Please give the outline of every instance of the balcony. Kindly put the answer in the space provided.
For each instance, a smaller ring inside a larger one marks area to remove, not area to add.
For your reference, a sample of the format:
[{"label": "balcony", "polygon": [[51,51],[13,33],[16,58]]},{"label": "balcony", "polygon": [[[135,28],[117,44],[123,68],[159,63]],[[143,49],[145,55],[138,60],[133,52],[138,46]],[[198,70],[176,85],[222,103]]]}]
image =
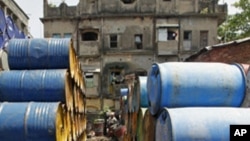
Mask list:
[{"label": "balcony", "polygon": [[168,41],[158,41],[157,45],[158,49],[158,55],[174,55],[178,54],[178,41],[174,40],[170,40]]},{"label": "balcony", "polygon": [[82,56],[98,56],[99,54],[99,42],[97,41],[81,41],[80,44],[79,51],[79,55]]}]

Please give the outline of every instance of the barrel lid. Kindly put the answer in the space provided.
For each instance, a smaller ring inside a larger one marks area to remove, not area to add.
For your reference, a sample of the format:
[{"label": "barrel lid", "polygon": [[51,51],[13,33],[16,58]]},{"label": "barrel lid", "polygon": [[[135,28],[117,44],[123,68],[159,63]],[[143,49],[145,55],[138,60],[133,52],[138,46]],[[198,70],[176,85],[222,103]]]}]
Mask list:
[{"label": "barrel lid", "polygon": [[248,64],[248,68],[246,64],[232,63],[232,65],[236,65],[234,66],[238,67],[242,74],[242,76],[244,80],[243,80],[245,84],[244,95],[246,96],[243,96],[241,101],[241,105],[238,106],[243,106],[244,108],[247,104],[248,106],[246,107],[249,107],[250,105],[250,91],[248,89],[249,85],[250,87],[249,81],[250,79],[248,75],[250,75],[249,72],[249,66]]},{"label": "barrel lid", "polygon": [[150,70],[147,82],[147,89],[149,105],[149,110],[152,115],[156,115],[160,109],[161,102],[160,91],[161,87],[160,74],[158,64],[153,64],[151,70]]},{"label": "barrel lid", "polygon": [[249,68],[246,74],[246,93],[244,98],[244,102],[243,100],[241,107],[250,107],[250,70]]}]

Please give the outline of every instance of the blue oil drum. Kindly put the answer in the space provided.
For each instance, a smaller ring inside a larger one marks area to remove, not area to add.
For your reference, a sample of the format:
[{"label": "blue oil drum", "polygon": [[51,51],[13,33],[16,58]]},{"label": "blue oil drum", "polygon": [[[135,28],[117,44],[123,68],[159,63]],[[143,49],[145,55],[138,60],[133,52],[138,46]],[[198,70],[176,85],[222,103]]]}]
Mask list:
[{"label": "blue oil drum", "polygon": [[246,87],[246,77],[244,72],[242,68],[237,64],[213,63],[195,63],[173,62],[168,62],[170,63],[153,64],[148,77],[147,84],[147,88],[149,101],[149,105],[150,112],[155,116],[161,107],[184,107],[207,106],[221,106],[238,107],[241,105],[245,95]]},{"label": "blue oil drum", "polygon": [[14,27],[15,31],[14,30],[15,34],[15,38],[19,38],[19,29],[17,25],[15,24],[17,23],[14,23]]},{"label": "blue oil drum", "polygon": [[65,141],[66,134],[64,129],[63,118],[63,111],[60,103],[56,102],[55,103],[49,102],[51,103],[36,103],[32,102],[24,103],[26,102],[21,103],[15,102],[17,103],[11,103],[5,102],[0,104],[0,137],[1,141],[58,141]]},{"label": "blue oil drum", "polygon": [[121,87],[120,92],[121,97],[126,96],[127,96],[129,92],[128,88],[122,88]]},{"label": "blue oil drum", "polygon": [[0,72],[0,101],[19,102],[35,101],[46,102],[53,102],[58,101],[65,102],[67,97],[66,91],[67,71],[66,69],[60,69],[52,70],[54,69],[48,70],[50,69],[46,70],[22,70],[4,71]]},{"label": "blue oil drum", "polygon": [[128,108],[128,101],[127,97],[128,99],[129,89],[127,88],[121,88],[120,91],[120,99],[121,97],[120,104],[121,108],[124,113],[125,110],[127,114]]},{"label": "blue oil drum", "polygon": [[15,38],[16,31],[16,27],[14,22],[12,18],[10,17],[12,16],[6,16],[6,23],[7,27],[6,30],[7,28],[6,32],[7,30],[7,35],[8,35],[10,39]]},{"label": "blue oil drum", "polygon": [[4,46],[4,36],[2,35],[0,35],[0,48],[3,48]]},{"label": "blue oil drum", "polygon": [[16,32],[16,37],[15,38],[21,39],[25,39],[26,37],[24,32],[20,30],[19,30],[17,31]]},{"label": "blue oil drum", "polygon": [[6,19],[5,14],[2,8],[0,8],[0,20],[1,18],[0,23],[0,29],[2,33],[5,33],[6,27]]},{"label": "blue oil drum", "polygon": [[250,108],[222,107],[208,107],[204,108],[198,107],[193,107],[189,108],[168,108],[162,109],[156,122],[155,137],[155,141],[229,141],[230,133],[230,125],[250,125]]},{"label": "blue oil drum", "polygon": [[139,76],[139,85],[137,86],[139,86],[138,90],[139,88],[140,98],[140,107],[148,108],[147,107],[149,106],[148,101],[147,86],[147,77],[143,76]]},{"label": "blue oil drum", "polygon": [[1,32],[0,37],[0,48],[3,48],[5,41],[6,36],[7,38],[6,33],[6,21],[4,12],[0,7],[0,20],[1,18],[0,23],[0,34]]},{"label": "blue oil drum", "polygon": [[52,38],[35,38],[33,39],[11,39],[8,44],[6,48],[6,49],[8,53],[8,57],[10,69],[60,69],[69,68],[70,61],[69,54],[70,47],[72,47],[72,40],[68,38],[62,38],[58,39]]}]

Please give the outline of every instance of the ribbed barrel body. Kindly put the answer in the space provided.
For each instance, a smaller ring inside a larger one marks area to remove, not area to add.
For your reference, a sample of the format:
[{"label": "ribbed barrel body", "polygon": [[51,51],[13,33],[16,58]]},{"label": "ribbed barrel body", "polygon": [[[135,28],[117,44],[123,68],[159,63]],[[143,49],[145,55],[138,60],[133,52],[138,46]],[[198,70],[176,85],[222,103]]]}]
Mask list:
[{"label": "ribbed barrel body", "polygon": [[166,108],[161,111],[159,116],[156,122],[156,127],[155,134],[156,132],[156,137],[155,141],[192,141],[196,140],[209,141],[221,140],[222,141],[229,141],[230,134],[230,125],[250,125],[250,108],[232,108],[234,107],[222,108],[218,107],[214,108],[198,108],[192,107],[194,108],[178,108],[166,109]]},{"label": "ribbed barrel body", "polygon": [[239,65],[235,64],[213,63],[184,63],[179,62],[175,63],[171,63],[153,64],[148,77],[147,90],[148,90],[149,98],[150,112],[154,115],[158,112],[161,107],[177,107],[210,106],[223,106],[238,107],[241,105],[245,95],[246,85],[246,77],[243,70]]},{"label": "ribbed barrel body", "polygon": [[58,141],[65,140],[65,134],[63,128],[63,123],[62,118],[63,120],[62,109],[60,103],[35,103],[31,102],[27,103],[9,103],[5,102],[0,104],[0,135],[1,141],[18,141],[16,140],[25,141],[34,141],[32,140],[41,141]]},{"label": "ribbed barrel body", "polygon": [[3,101],[21,102],[22,101],[37,101],[52,102],[59,101],[64,102],[66,101],[65,90],[65,83],[67,75],[67,70],[63,69],[58,69],[56,70],[38,70],[8,71],[4,71],[0,72],[0,100]]},{"label": "ribbed barrel body", "polygon": [[53,39],[36,38],[32,39],[11,39],[7,47],[9,63],[10,69],[54,69],[69,68],[69,64],[70,60],[69,56],[69,52],[71,45],[71,40],[66,38],[64,39]]}]

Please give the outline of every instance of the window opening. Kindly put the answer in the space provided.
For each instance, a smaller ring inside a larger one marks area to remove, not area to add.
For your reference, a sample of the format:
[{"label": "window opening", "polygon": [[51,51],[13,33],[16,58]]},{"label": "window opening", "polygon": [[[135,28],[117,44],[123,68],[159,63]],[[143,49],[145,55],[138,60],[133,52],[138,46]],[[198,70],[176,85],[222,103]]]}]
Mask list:
[{"label": "window opening", "polygon": [[168,31],[167,35],[168,34],[167,38],[168,37],[167,39],[170,40],[176,40],[177,34],[176,32],[172,31]]},{"label": "window opening", "polygon": [[64,33],[64,38],[71,38],[72,36],[72,34],[70,33]]},{"label": "window opening", "polygon": [[208,46],[208,31],[200,31],[200,47],[203,48],[207,46]]},{"label": "window opening", "polygon": [[191,40],[192,38],[192,32],[190,31],[184,31],[184,40]]},{"label": "window opening", "polygon": [[192,41],[192,31],[184,31],[183,40],[183,46],[184,50],[188,50],[187,51],[191,49]]},{"label": "window opening", "polygon": [[123,0],[121,1],[125,4],[130,4],[134,2],[136,0]]},{"label": "window opening", "polygon": [[110,35],[110,48],[117,48],[118,46],[118,39],[117,35]]},{"label": "window opening", "polygon": [[89,87],[94,87],[94,77],[93,73],[85,73],[85,75],[86,87],[91,88]]},{"label": "window opening", "polygon": [[165,41],[172,40],[176,40],[177,36],[177,32],[175,31],[178,29],[174,28],[172,28],[162,27],[158,29],[158,41]]},{"label": "window opening", "polygon": [[61,37],[60,33],[53,33],[52,36],[52,38],[61,38]]},{"label": "window opening", "polygon": [[94,32],[86,32],[82,34],[82,41],[94,41],[98,40],[98,34]]},{"label": "window opening", "polygon": [[143,38],[142,40],[142,34],[137,34],[136,36],[135,34],[134,41],[135,39],[135,44],[137,49],[142,49],[143,48],[142,43]]}]

